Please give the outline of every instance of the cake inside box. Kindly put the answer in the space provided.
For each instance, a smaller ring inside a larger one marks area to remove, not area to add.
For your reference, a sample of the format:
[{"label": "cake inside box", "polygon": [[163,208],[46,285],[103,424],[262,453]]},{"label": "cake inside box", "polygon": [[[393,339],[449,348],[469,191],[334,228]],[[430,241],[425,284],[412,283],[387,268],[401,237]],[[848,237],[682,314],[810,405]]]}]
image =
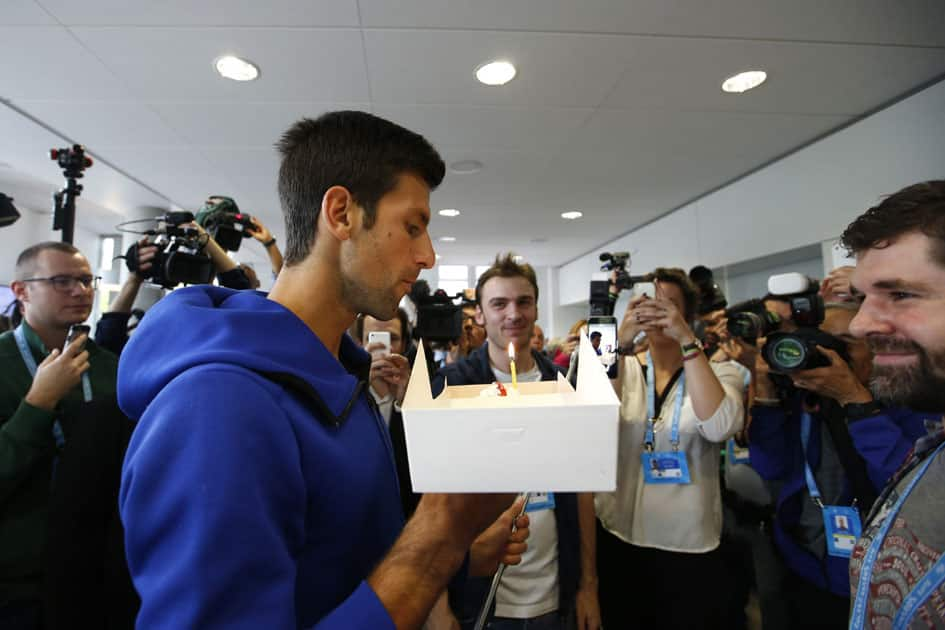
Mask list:
[{"label": "cake inside box", "polygon": [[[481,391],[495,385],[482,385],[447,386],[444,390],[433,402],[434,407],[440,406],[451,408],[489,408],[547,406],[561,406],[572,404],[576,398],[575,391],[564,378],[557,381],[529,382],[518,383],[518,395],[500,396],[482,396]],[[511,383],[503,383],[504,387],[512,389]]]}]

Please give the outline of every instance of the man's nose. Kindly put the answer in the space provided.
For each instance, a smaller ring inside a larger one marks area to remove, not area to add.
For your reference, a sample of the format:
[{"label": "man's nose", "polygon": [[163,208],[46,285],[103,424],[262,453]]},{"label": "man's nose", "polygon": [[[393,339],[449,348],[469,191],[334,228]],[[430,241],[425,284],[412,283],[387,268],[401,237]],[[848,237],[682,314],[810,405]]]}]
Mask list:
[{"label": "man's nose", "polygon": [[894,333],[894,328],[882,311],[867,300],[865,300],[861,305],[857,313],[851,322],[849,328],[852,335],[858,338],[864,338],[871,334],[882,334],[886,335]]}]

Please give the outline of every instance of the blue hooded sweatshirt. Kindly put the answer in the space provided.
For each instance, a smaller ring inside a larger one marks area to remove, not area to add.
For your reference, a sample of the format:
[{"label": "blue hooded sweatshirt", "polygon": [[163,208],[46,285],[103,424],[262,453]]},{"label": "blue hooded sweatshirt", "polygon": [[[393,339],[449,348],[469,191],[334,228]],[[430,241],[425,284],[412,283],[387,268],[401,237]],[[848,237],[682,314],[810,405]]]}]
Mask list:
[{"label": "blue hooded sweatshirt", "polygon": [[365,579],[393,544],[403,525],[394,461],[387,431],[362,385],[371,359],[344,336],[338,361],[304,323],[288,310],[259,293],[196,285],[175,291],[151,309],[124,350],[119,366],[118,393],[121,409],[138,422],[124,461],[119,502],[131,575],[142,602],[137,627],[152,629],[213,628],[268,630],[293,628],[393,630],[394,623]]}]

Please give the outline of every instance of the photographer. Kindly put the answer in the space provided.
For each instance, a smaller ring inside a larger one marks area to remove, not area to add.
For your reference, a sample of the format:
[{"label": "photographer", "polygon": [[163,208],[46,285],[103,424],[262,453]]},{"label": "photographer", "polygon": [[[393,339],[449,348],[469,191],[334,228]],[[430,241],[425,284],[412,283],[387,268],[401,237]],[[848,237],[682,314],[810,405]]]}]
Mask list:
[{"label": "photographer", "polygon": [[119,356],[128,340],[128,324],[132,314],[132,308],[142,284],[147,276],[158,248],[148,242],[147,236],[138,242],[138,263],[137,270],[129,274],[118,294],[112,301],[107,312],[103,314],[97,323],[94,338],[98,345]]},{"label": "photographer", "polygon": [[914,440],[924,432],[921,416],[906,411],[885,409],[874,401],[866,386],[870,372],[871,354],[863,341],[853,339],[848,328],[857,311],[855,303],[827,304],[820,330],[844,343],[850,360],[843,359],[837,351],[818,345],[818,351],[829,361],[829,365],[790,373],[790,387],[779,392],[773,383],[768,364],[761,358],[756,363],[754,404],[749,432],[751,464],[766,480],[780,484],[774,526],[774,542],[787,568],[780,591],[787,607],[788,627],[832,628],[845,626],[849,608],[848,550],[843,535],[855,536],[860,527],[851,525],[851,532],[833,531],[834,514],[851,522],[859,517],[846,512],[847,508],[867,510],[884,484],[904,460]]},{"label": "photographer", "polygon": [[[709,363],[689,324],[695,316],[699,298],[695,287],[683,270],[658,268],[650,275],[657,286],[654,299],[643,295],[631,299],[617,336],[620,348],[630,348],[639,332],[646,332],[650,344],[646,354],[621,358],[616,387],[621,399],[617,491],[596,494],[594,501],[599,522],[596,545],[601,611],[605,627],[715,628],[722,626],[729,590],[719,548],[722,516],[719,476],[719,446],[741,428],[744,411],[742,400],[743,377],[738,367],[728,363]],[[679,601],[685,591],[685,605]]]},{"label": "photographer", "polygon": [[244,269],[234,261],[229,256],[199,222],[195,221],[186,225],[196,228],[200,233],[201,237],[205,240],[204,251],[211,259],[219,284],[224,287],[239,290],[254,289],[253,282]]}]

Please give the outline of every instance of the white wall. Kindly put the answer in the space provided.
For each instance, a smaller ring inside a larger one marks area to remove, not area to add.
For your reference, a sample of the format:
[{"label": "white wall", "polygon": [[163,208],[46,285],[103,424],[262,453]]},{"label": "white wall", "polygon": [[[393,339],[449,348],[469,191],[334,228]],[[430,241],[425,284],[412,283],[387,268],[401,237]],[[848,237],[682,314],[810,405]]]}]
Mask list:
[{"label": "white wall", "polygon": [[[945,82],[941,82],[913,96],[860,121],[621,238],[615,240],[559,269],[559,306],[586,302],[588,281],[599,266],[598,255],[601,251],[627,250],[633,254],[632,271],[640,274],[658,266],[679,266],[687,269],[699,263],[714,268],[834,238],[857,216],[884,196],[915,182],[945,177]],[[618,302],[618,316],[624,307]]]},{"label": "white wall", "polygon": [[[15,262],[20,252],[33,244],[50,240],[57,241],[61,240],[61,232],[51,230],[52,216],[47,214],[41,214],[18,207],[22,215],[16,223],[0,229],[0,284],[8,285],[13,281]],[[98,235],[77,225],[74,234],[74,245],[84,253],[95,270],[99,263],[99,240]]]}]

